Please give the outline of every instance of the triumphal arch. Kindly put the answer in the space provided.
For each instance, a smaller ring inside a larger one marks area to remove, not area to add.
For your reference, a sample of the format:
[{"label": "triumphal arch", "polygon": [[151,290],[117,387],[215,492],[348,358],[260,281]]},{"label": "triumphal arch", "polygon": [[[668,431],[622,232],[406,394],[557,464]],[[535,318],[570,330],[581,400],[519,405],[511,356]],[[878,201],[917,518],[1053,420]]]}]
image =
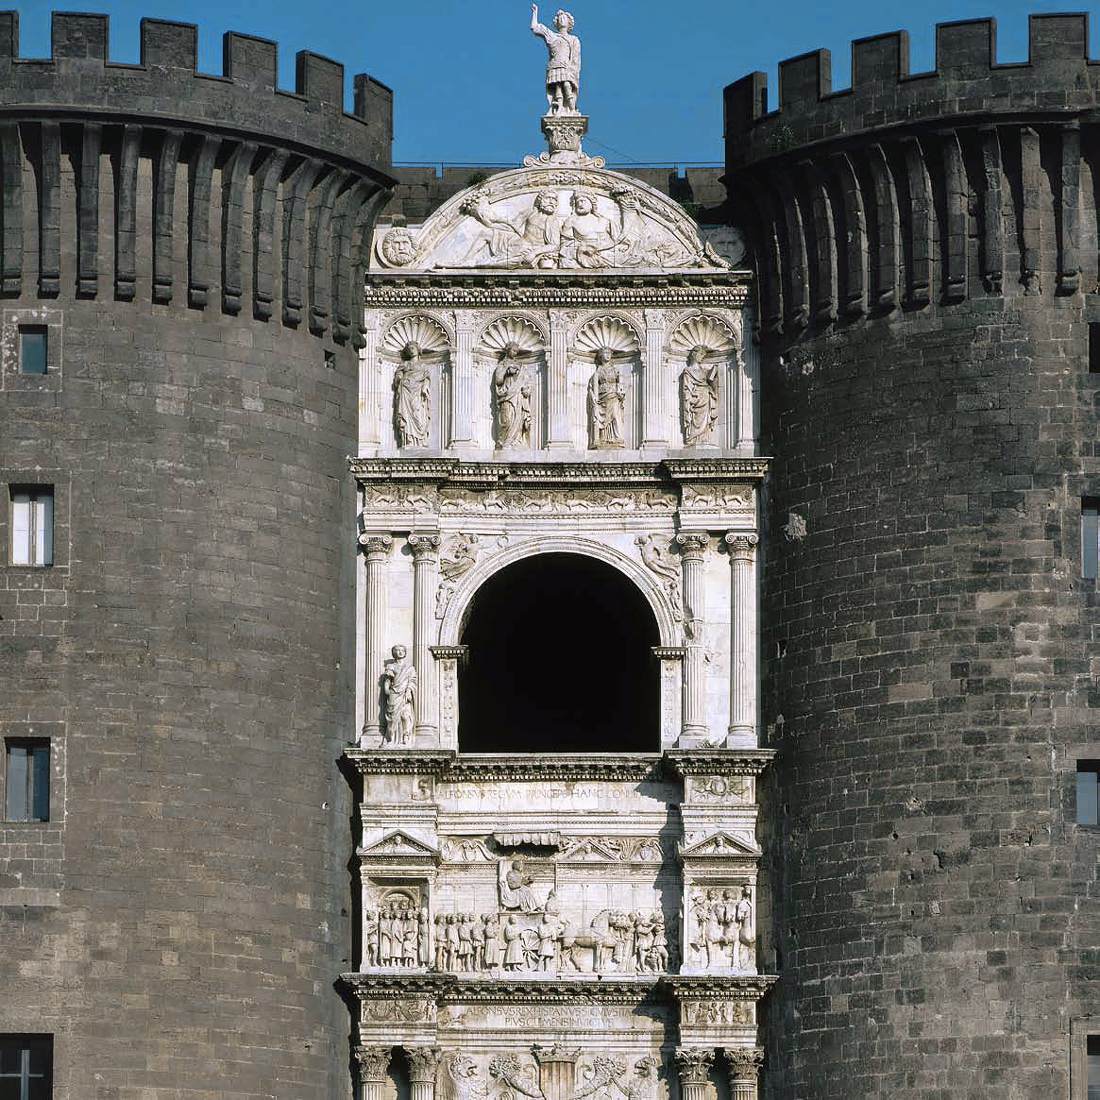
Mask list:
[{"label": "triumphal arch", "polygon": [[406,1089],[415,1100],[529,1097],[533,1100],[655,1100],[663,1096],[755,1098],[761,1065],[756,1008],[771,983],[758,964],[768,885],[758,875],[756,782],[771,756],[758,745],[757,628],[758,492],[767,464],[757,453],[757,377],[747,308],[751,277],[703,241],[693,220],[669,197],[583,153],[587,118],[579,113],[580,45],[567,12],[546,28],[534,15],[532,30],[548,44],[546,151],[455,196],[420,225],[383,225],[373,243],[364,322],[359,455],[351,463],[359,485],[359,743],[346,753],[360,790],[357,845],[358,967],[343,978],[352,1006],[361,1097],[376,1100]]}]

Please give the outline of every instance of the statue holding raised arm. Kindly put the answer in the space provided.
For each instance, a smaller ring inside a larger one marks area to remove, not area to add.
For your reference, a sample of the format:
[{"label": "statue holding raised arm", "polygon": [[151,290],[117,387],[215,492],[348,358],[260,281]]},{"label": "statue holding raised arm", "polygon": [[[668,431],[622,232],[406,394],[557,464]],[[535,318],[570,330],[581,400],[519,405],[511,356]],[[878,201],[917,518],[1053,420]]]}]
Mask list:
[{"label": "statue holding raised arm", "polygon": [[570,13],[560,10],[556,13],[553,30],[538,22],[538,4],[532,4],[531,31],[546,41],[549,52],[546,80],[546,90],[550,115],[563,114],[576,115],[581,61],[580,40],[573,35],[574,19]]}]

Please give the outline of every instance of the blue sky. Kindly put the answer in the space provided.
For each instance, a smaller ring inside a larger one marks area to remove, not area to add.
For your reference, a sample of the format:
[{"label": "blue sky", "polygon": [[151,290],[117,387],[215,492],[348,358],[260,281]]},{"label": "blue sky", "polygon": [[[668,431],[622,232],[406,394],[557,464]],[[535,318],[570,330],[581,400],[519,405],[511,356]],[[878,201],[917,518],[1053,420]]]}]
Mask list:
[{"label": "blue sky", "polygon": [[[117,61],[138,61],[138,23],[142,16],[183,20],[200,25],[200,65],[206,71],[221,73],[221,33],[232,29],[278,41],[282,84],[293,88],[293,53],[306,48],[343,62],[349,73],[367,71],[396,90],[394,159],[399,162],[512,163],[544,147],[537,120],[543,111],[544,45],[529,33],[529,0],[281,0],[85,0],[73,9],[107,12],[111,17],[111,53]],[[833,50],[834,88],[848,85],[850,39],[902,28],[909,30],[913,72],[933,67],[933,25],[939,21],[990,16],[998,19],[998,56],[1003,62],[1027,59],[1027,13],[1078,10],[1063,0],[933,0],[917,6],[897,0],[811,3],[806,0],[751,4],[736,0],[687,0],[679,4],[649,0],[571,0],[584,50],[580,108],[592,118],[586,150],[617,162],[708,162],[722,159],[722,87],[755,68],[767,72],[774,103],[778,60],[820,47]],[[36,0],[19,6],[23,57],[48,55],[50,2]],[[1092,56],[1098,56],[1097,11],[1092,9]],[[540,5],[540,18],[549,24],[559,4]]]}]

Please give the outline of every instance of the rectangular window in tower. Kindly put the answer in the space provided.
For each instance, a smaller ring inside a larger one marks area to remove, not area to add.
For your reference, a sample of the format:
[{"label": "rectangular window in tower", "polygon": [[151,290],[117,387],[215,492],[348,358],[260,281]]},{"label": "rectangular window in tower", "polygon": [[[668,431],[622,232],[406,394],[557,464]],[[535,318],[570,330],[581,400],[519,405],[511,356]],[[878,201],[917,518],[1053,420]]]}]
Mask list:
[{"label": "rectangular window in tower", "polygon": [[1100,825],[1100,761],[1094,760],[1077,761],[1076,808],[1076,820],[1079,825]]},{"label": "rectangular window in tower", "polygon": [[1088,327],[1088,368],[1090,373],[1100,373],[1100,322],[1089,322]]},{"label": "rectangular window in tower", "polygon": [[0,1100],[48,1100],[52,1095],[53,1044],[51,1035],[23,1035],[5,1034],[0,1036]]},{"label": "rectangular window in tower", "polygon": [[[5,763],[5,820],[12,822],[45,822],[50,820],[50,745],[48,740],[42,739],[29,740],[13,739],[6,742]],[[0,1100],[4,1099],[0,1090]]]},{"label": "rectangular window in tower", "polygon": [[52,487],[35,486],[25,487],[16,486],[11,489],[10,506],[11,550],[10,558],[12,565],[48,566],[53,564],[53,533],[54,499]]},{"label": "rectangular window in tower", "polygon": [[1087,1039],[1087,1100],[1100,1100],[1100,1034],[1096,1035],[1089,1035]]},{"label": "rectangular window in tower", "polygon": [[19,325],[19,372],[26,375],[43,375],[47,374],[48,354],[48,329],[46,325],[28,325]]},{"label": "rectangular window in tower", "polygon": [[1100,560],[1100,500],[1094,498],[1085,498],[1082,502],[1081,534],[1082,538],[1082,575],[1084,579],[1097,579]]}]

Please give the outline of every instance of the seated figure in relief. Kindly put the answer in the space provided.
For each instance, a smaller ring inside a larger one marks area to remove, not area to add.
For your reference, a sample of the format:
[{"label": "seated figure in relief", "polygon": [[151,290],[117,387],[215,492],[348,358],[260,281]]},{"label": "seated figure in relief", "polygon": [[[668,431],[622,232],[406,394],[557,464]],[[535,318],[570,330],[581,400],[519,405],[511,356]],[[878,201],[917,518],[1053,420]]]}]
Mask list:
[{"label": "seated figure in relief", "polygon": [[525,871],[522,859],[517,859],[509,863],[501,860],[498,871],[499,887],[501,908],[508,910],[519,910],[526,913],[534,913],[540,911],[541,907],[531,887],[533,880]]}]

